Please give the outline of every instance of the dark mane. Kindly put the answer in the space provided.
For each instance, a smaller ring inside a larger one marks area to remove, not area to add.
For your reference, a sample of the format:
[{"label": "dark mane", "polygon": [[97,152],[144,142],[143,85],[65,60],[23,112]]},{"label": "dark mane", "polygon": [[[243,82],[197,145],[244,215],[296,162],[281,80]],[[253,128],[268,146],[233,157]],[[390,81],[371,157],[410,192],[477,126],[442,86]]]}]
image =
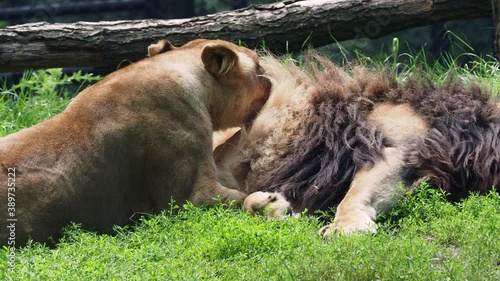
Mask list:
[{"label": "dark mane", "polygon": [[474,85],[467,87],[457,80],[441,87],[423,86],[410,82],[405,88],[406,95],[411,95],[410,103],[421,115],[428,116],[432,128],[428,134],[412,143],[410,152],[407,158],[407,170],[404,178],[410,180],[423,177],[428,177],[432,185],[442,188],[448,192],[454,201],[465,197],[471,192],[485,193],[494,186],[498,187],[500,183],[500,114],[495,103],[491,100],[491,94]]},{"label": "dark mane", "polygon": [[[388,90],[385,79],[381,81],[376,77],[366,77],[357,81],[350,78],[334,66],[324,62],[320,65],[321,69],[316,72],[318,79],[317,90],[311,97],[312,106],[309,112],[303,114],[304,118],[298,139],[293,140],[292,147],[287,155],[266,173],[250,178],[248,184],[258,190],[274,191],[281,190],[297,209],[307,209],[311,212],[337,205],[346,193],[357,168],[372,164],[380,158],[383,147],[387,144],[381,132],[377,131],[375,127],[364,120],[364,117],[374,104],[364,97],[367,91],[373,91],[377,92]],[[343,84],[349,81],[349,85]]]},{"label": "dark mane", "polygon": [[346,193],[357,169],[370,165],[381,158],[383,147],[391,145],[377,129],[364,119],[375,103],[386,102],[397,104],[407,103],[427,120],[431,128],[428,134],[411,142],[403,180],[410,183],[423,177],[429,177],[430,183],[451,193],[453,199],[463,198],[471,191],[485,192],[500,184],[500,115],[496,104],[491,100],[491,93],[475,85],[467,87],[456,79],[440,87],[418,76],[405,83],[397,83],[395,79],[383,71],[371,71],[365,68],[354,68],[349,75],[324,59],[314,55],[308,57],[309,72],[317,78],[316,92],[311,96],[312,107],[304,108],[302,126],[296,136],[290,140],[290,149],[287,154],[265,172],[249,177],[247,184],[257,191],[281,191],[298,211],[307,208],[309,212],[338,205]]}]

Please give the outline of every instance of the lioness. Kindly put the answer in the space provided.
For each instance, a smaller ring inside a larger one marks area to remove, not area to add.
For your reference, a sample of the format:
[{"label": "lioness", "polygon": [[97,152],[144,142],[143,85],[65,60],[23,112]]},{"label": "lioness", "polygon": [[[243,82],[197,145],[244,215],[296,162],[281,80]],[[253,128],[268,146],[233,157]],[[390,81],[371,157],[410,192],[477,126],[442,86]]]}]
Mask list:
[{"label": "lioness", "polygon": [[450,193],[450,199],[456,200],[467,196],[470,191],[484,193],[500,185],[500,109],[491,94],[474,85],[467,87],[458,82],[451,82],[443,86],[437,86],[418,77],[405,83],[399,82],[382,71],[375,71],[355,66],[350,73],[336,66],[329,60],[311,53],[307,58],[305,69],[300,69],[292,63],[284,64],[271,57],[265,58],[262,64],[273,85],[270,98],[249,129],[235,134],[214,150],[219,179],[228,186],[251,193],[245,200],[244,209],[254,213],[266,210],[270,216],[284,216],[287,211],[295,214],[305,211],[311,212],[337,207],[334,221],[320,230],[325,237],[334,233],[349,234],[356,232],[376,232],[375,218],[379,213],[389,210],[401,189],[411,190],[424,179]]},{"label": "lioness", "polygon": [[260,66],[255,52],[225,41],[198,39],[177,48],[166,40],[150,46],[148,50],[150,57],[119,70],[79,94],[63,112],[44,122],[0,139],[0,201],[3,208],[0,212],[0,245],[23,245],[30,237],[36,241],[46,241],[51,236],[56,238],[63,227],[71,222],[80,223],[86,229],[108,232],[114,224],[123,225],[137,212],[154,213],[166,208],[172,199],[181,204],[188,199],[195,204],[209,202],[218,195],[223,201],[234,200],[241,203],[247,194],[222,186],[216,179],[214,162],[212,152],[212,131],[249,122],[262,107],[270,92],[270,83]]}]

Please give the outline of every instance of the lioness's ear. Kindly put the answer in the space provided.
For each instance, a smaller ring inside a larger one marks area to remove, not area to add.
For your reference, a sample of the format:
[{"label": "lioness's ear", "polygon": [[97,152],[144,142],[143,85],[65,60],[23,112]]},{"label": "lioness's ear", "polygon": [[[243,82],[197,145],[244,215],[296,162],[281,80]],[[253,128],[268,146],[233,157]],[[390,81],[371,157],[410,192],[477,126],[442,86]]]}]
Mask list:
[{"label": "lioness's ear", "polygon": [[222,76],[228,73],[234,66],[238,58],[236,53],[231,49],[221,44],[210,44],[205,46],[202,52],[202,60],[207,70],[214,75],[218,76]]},{"label": "lioness's ear", "polygon": [[169,51],[175,48],[168,40],[164,39],[155,44],[151,44],[148,48],[148,56],[151,57],[155,55]]}]

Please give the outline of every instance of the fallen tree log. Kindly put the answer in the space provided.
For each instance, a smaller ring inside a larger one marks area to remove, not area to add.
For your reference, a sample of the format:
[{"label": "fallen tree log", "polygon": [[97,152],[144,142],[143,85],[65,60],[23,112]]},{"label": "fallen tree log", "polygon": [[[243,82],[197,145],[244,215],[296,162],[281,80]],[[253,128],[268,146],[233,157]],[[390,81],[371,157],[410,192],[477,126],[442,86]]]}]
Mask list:
[{"label": "fallen tree log", "polygon": [[500,0],[491,0],[493,17],[493,20],[495,24],[495,41],[494,43],[498,60],[500,60]]},{"label": "fallen tree log", "polygon": [[255,47],[264,41],[265,47],[273,51],[283,52],[300,50],[306,42],[316,47],[338,41],[356,38],[377,38],[396,31],[446,20],[491,17],[491,0],[296,0],[273,4],[253,6],[233,11],[186,19],[166,20],[145,20],[102,22],[80,22],[69,24],[34,23],[8,27],[0,30],[0,72],[14,72],[29,68],[74,67],[115,67],[124,59],[135,61],[145,57],[147,46],[160,39],[167,38],[175,44],[182,44],[195,38],[218,38],[233,41],[240,40],[249,47]]}]

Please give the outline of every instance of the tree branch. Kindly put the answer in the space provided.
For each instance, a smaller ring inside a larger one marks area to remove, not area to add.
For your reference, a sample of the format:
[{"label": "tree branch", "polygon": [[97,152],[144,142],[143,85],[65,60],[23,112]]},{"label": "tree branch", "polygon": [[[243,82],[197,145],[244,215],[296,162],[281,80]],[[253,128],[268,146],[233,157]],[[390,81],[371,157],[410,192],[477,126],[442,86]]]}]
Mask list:
[{"label": "tree branch", "polygon": [[376,38],[407,28],[426,25],[435,22],[457,19],[468,19],[484,17],[491,17],[491,3],[486,0],[298,0],[266,5],[251,6],[243,9],[187,19],[165,20],[145,20],[102,22],[80,22],[69,24],[34,23],[9,27],[0,30],[0,72],[12,72],[30,68],[73,67],[97,66],[102,67],[114,67],[125,59],[135,61],[145,57],[148,45],[160,39],[166,38],[178,46],[195,38],[216,38],[234,41],[240,40],[250,47],[256,47],[264,40],[266,48],[280,52],[300,50],[306,41],[317,47],[337,41],[362,37]]}]

